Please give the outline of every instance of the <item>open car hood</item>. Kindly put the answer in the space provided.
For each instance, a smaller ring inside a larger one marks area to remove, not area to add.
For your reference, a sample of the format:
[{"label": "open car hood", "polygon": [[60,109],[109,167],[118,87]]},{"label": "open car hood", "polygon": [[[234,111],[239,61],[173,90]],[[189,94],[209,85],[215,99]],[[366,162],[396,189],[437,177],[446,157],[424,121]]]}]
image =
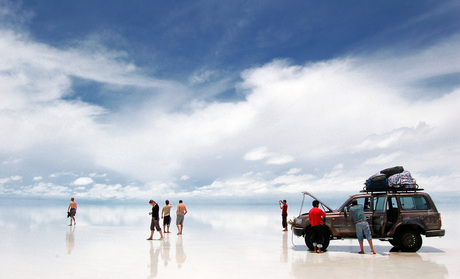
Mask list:
[{"label": "open car hood", "polygon": [[306,192],[301,192],[303,193],[303,197],[302,204],[301,206],[299,215],[302,214],[302,210],[305,199],[305,196],[309,196],[313,199],[318,201],[322,207],[327,209],[327,212],[333,212],[333,210],[328,206],[320,200],[310,193],[305,191]]}]

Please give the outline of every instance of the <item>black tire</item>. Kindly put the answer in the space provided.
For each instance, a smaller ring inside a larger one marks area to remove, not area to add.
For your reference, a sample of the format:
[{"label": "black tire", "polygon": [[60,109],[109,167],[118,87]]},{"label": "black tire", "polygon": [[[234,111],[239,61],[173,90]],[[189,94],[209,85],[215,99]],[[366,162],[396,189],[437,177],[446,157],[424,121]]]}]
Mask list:
[{"label": "black tire", "polygon": [[[330,232],[327,226],[324,227],[323,246],[321,250],[324,251],[328,248],[330,241]],[[314,247],[313,243],[311,239],[312,235],[312,232],[310,228],[306,233],[305,236],[305,240],[306,246],[310,249],[308,250],[314,251]]]},{"label": "black tire", "polygon": [[324,229],[324,235],[323,246],[322,251],[326,251],[326,250],[328,247],[330,243],[330,238],[331,234],[329,228],[325,226]]},{"label": "black tire", "polygon": [[314,250],[314,246],[311,240],[312,235],[312,231],[311,230],[307,230],[307,231],[304,237],[305,237],[305,241],[306,245],[309,249],[309,250],[313,251]]},{"label": "black tire", "polygon": [[398,234],[396,238],[395,247],[399,248],[402,252],[415,252],[419,250],[421,248],[422,244],[422,239],[420,234],[413,230],[406,230],[399,233]]}]

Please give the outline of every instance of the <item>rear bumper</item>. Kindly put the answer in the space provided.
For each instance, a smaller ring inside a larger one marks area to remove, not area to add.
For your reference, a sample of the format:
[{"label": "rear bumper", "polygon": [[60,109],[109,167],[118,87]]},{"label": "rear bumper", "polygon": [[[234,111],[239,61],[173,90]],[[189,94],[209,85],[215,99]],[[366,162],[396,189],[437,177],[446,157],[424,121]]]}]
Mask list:
[{"label": "rear bumper", "polygon": [[441,230],[429,230],[425,232],[426,237],[437,237],[435,236],[441,237],[445,235],[445,230],[443,229],[439,229]]},{"label": "rear bumper", "polygon": [[292,228],[294,235],[298,236],[299,237],[304,235],[304,229],[302,228],[296,227],[292,227]]}]

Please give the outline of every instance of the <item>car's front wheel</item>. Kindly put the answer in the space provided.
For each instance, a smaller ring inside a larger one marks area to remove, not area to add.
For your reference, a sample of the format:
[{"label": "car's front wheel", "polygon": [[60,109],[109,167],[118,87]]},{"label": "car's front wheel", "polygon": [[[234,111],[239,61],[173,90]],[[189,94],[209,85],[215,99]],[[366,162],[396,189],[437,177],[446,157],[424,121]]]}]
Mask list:
[{"label": "car's front wheel", "polygon": [[[328,228],[329,227],[324,226],[323,239],[323,246],[321,250],[324,251],[326,250],[329,245],[330,241],[330,232]],[[312,240],[312,231],[310,228],[305,235],[305,242],[310,251],[314,251],[314,246]]]},{"label": "car's front wheel", "polygon": [[395,247],[399,248],[402,252],[415,252],[419,250],[421,248],[422,244],[422,240],[421,235],[417,232],[413,230],[406,230],[401,232],[397,235],[395,243]]}]

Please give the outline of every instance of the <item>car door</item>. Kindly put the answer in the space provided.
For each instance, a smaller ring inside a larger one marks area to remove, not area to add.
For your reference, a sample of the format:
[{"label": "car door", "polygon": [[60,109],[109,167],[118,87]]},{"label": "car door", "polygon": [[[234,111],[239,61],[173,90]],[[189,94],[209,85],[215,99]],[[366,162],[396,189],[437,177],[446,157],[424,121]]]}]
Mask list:
[{"label": "car door", "polygon": [[[351,206],[352,201],[350,201],[344,208],[344,221],[340,230],[340,234],[343,236],[356,237],[356,229],[354,221],[353,221],[349,215],[348,210]],[[356,197],[355,200],[364,207],[364,212],[368,221],[371,217],[372,213],[372,200],[370,196],[365,196],[361,197]]]},{"label": "car door", "polygon": [[387,206],[388,208],[387,201],[388,203],[387,195],[379,195],[377,196],[373,196],[373,203],[372,226],[372,234],[376,236],[378,236],[383,235],[384,231],[387,221]]}]

